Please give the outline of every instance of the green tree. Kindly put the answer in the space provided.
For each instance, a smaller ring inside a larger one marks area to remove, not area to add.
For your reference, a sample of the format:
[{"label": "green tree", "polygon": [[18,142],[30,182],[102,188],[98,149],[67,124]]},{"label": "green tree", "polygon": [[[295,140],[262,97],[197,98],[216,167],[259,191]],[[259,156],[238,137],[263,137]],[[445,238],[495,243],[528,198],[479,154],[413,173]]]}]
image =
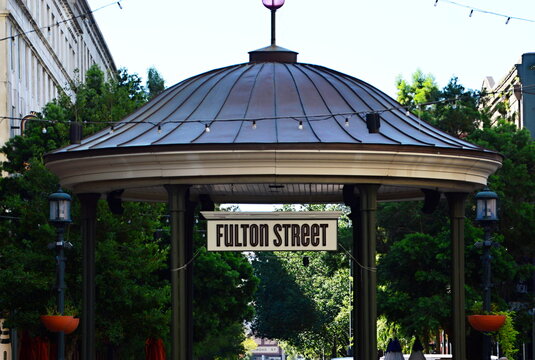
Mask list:
[{"label": "green tree", "polygon": [[[43,154],[67,144],[70,121],[84,121],[84,133],[88,135],[121,119],[146,102],[147,95],[139,77],[129,74],[124,70],[106,80],[104,75],[96,66],[87,71],[86,82],[75,87],[76,101],[64,95],[46,105],[38,119],[28,122],[23,136],[14,137],[2,149],[7,158],[1,169],[11,175],[0,179],[0,260],[0,290],[5,296],[0,297],[0,309],[9,310],[9,326],[30,331],[33,335],[46,333],[39,324],[38,317],[47,305],[55,303],[55,266],[53,253],[45,246],[55,238],[55,231],[47,220],[49,194],[57,190],[58,179],[43,166]],[[169,330],[171,288],[167,282],[169,243],[165,237],[155,237],[154,233],[165,234],[169,232],[168,225],[163,220],[167,210],[163,204],[125,203],[123,216],[112,215],[105,201],[100,201],[98,210],[97,257],[97,337],[100,348],[113,353],[115,358],[128,359],[137,358],[143,353],[144,341],[149,336],[167,339]],[[214,345],[210,350],[229,356],[242,353],[243,322],[252,316],[251,302],[256,283],[250,264],[242,254],[220,254],[206,253],[203,242],[199,240],[195,263],[196,279],[195,320],[196,337],[200,344],[212,341],[220,347]],[[80,226],[78,219],[79,205],[75,196],[73,202],[73,220],[66,238],[75,245],[68,253],[66,277],[68,301],[79,307],[81,303],[81,259]],[[203,349],[197,345],[197,352],[207,359]]]},{"label": "green tree", "polygon": [[[330,252],[278,252],[271,254],[258,254],[254,262],[255,270],[260,280],[259,290],[255,299],[256,313],[253,329],[261,336],[285,341],[290,352],[301,354],[308,358],[319,358],[322,354],[332,357],[345,355],[350,341],[348,333],[351,305],[349,287],[349,262],[347,254]],[[339,205],[309,204],[297,207],[293,206],[284,206],[281,210],[287,211],[294,210],[308,211],[347,210]],[[350,249],[351,230],[345,214],[339,224],[338,234],[339,241],[345,249]]]},{"label": "green tree", "polygon": [[437,100],[439,93],[437,84],[433,75],[429,74],[424,74],[419,68],[412,76],[412,83],[408,82],[399,76],[396,82],[398,91],[398,101],[403,105],[416,105]]},{"label": "green tree", "polygon": [[[490,177],[490,187],[499,193],[501,205],[500,223],[494,239],[503,245],[493,251],[493,279],[494,283],[493,302],[501,309],[508,309],[507,301],[518,301],[513,286],[519,281],[526,280],[533,271],[531,266],[523,264],[523,258],[533,253],[533,245],[526,240],[533,229],[534,218],[533,205],[533,181],[534,155],[533,142],[525,130],[519,131],[505,119],[500,120],[496,126],[491,127],[486,112],[478,108],[480,93],[466,89],[453,77],[446,87],[436,93],[435,97],[427,96],[425,102],[438,101],[422,109],[422,117],[431,123],[455,136],[464,137],[469,141],[499,152],[505,155],[503,167]],[[381,205],[378,216],[380,227],[381,242],[379,264],[379,308],[389,321],[400,325],[399,332],[407,336],[417,333],[427,337],[434,327],[448,328],[447,320],[450,306],[445,302],[449,279],[447,272],[449,264],[449,239],[449,231],[444,226],[447,220],[447,209],[443,203],[431,216],[420,214],[421,203],[393,203]],[[468,221],[465,228],[466,254],[467,305],[481,299],[480,251],[474,248],[474,243],[482,238],[481,232]],[[404,83],[401,89],[424,88],[422,81],[418,80],[411,84]],[[401,93],[399,100],[409,105],[417,104],[413,97]],[[414,274],[411,284],[403,277],[397,277],[397,273]],[[473,218],[474,203],[470,202],[467,207],[469,219]],[[527,331],[521,321],[515,321],[517,326]],[[530,309],[533,299],[524,299]],[[422,311],[427,307],[437,311]],[[515,320],[523,317],[518,312]],[[417,72],[415,79],[422,79]]]},{"label": "green tree", "polygon": [[165,88],[165,83],[164,79],[160,76],[159,72],[153,67],[152,67],[148,69],[147,86],[149,99],[151,99],[160,94]]},{"label": "green tree", "polygon": [[254,275],[252,266],[247,259],[244,254],[235,252],[207,252],[204,238],[198,238],[197,247],[197,255],[194,266],[194,354],[202,359],[227,358],[243,354],[245,350],[242,343],[245,339],[244,323],[252,320],[254,310],[251,302],[258,283],[257,279]]},{"label": "green tree", "polygon": [[487,126],[473,131],[467,139],[472,142],[489,149],[497,151],[504,156],[502,167],[490,177],[489,186],[499,195],[500,211],[499,233],[504,234],[507,248],[518,258],[535,254],[535,244],[529,240],[535,229],[535,143],[531,137],[529,131],[525,129],[520,130],[512,123],[502,119],[494,127]]},{"label": "green tree", "polygon": [[[58,179],[43,166],[43,154],[68,143],[69,120],[86,120],[86,132],[94,131],[120,119],[143,103],[145,96],[138,78],[130,76],[123,70],[105,82],[102,72],[95,66],[88,70],[85,84],[77,85],[75,102],[65,95],[46,105],[39,118],[47,121],[36,120],[28,122],[23,136],[14,137],[2,149],[7,158],[1,169],[11,175],[0,179],[0,192],[3,214],[12,214],[13,219],[1,222],[0,231],[4,243],[0,253],[3,260],[0,273],[0,289],[9,294],[1,299],[0,307],[10,311],[12,326],[28,330],[35,334],[44,333],[38,322],[38,315],[43,313],[46,305],[55,303],[55,266],[53,252],[45,246],[55,238],[55,231],[47,220],[49,194],[57,190]],[[99,210],[99,238],[97,249],[97,285],[98,291],[97,334],[102,343],[126,358],[142,351],[145,338],[149,336],[165,336],[169,291],[169,287],[152,273],[166,265],[166,251],[153,242],[153,231],[159,226],[156,220],[163,210],[162,205],[125,204],[125,217],[118,217],[110,213],[106,205],[102,203]],[[74,197],[73,210],[74,221],[66,238],[75,245],[67,254],[67,300],[79,308],[81,301],[81,248],[77,218],[78,204]]]},{"label": "green tree", "polygon": [[272,253],[258,252],[253,261],[253,265],[256,275],[261,281],[255,299],[256,316],[252,325],[252,330],[257,336],[262,337],[282,340],[292,343],[297,343],[299,333],[312,330],[316,324],[318,315],[314,306],[312,299],[305,295],[303,291],[298,285],[294,276],[286,270],[282,263],[282,259]]}]

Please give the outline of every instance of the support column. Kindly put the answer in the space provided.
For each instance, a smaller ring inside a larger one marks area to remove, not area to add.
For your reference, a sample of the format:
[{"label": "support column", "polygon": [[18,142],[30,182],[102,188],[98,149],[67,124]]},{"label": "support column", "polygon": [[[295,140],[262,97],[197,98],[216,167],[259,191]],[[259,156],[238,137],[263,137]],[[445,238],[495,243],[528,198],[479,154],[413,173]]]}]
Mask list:
[{"label": "support column", "polygon": [[192,234],[192,231],[188,231],[187,197],[189,187],[186,185],[166,185],[165,187],[168,193],[171,228],[171,260],[172,312],[171,335],[171,360],[192,360],[192,324],[188,324],[192,319],[192,301],[188,289],[192,284],[188,284],[188,272],[191,268],[187,266],[188,262],[188,248],[193,249],[191,236],[187,237],[188,233]]},{"label": "support column", "polygon": [[[360,282],[362,274],[361,267],[357,264],[353,264],[353,296],[352,300],[353,306],[352,310],[353,330],[353,352],[352,356],[354,360],[358,360],[362,359],[361,349],[363,348],[363,330],[362,326],[363,324],[362,311],[358,310],[362,308],[361,295],[363,290]],[[354,263],[354,259],[360,262],[360,246],[361,242],[360,237],[361,218],[360,203],[359,199],[357,197],[351,205],[351,213],[349,216],[352,222],[353,228],[352,263]]]},{"label": "support column", "polygon": [[464,233],[465,203],[467,197],[467,193],[446,193],[450,212],[450,217],[452,256],[452,281],[451,286],[453,307],[452,312],[453,319],[452,330],[452,354],[454,359],[459,360],[466,360],[466,353],[465,300],[465,276]]},{"label": "support column", "polygon": [[86,193],[82,194],[77,194],[81,204],[81,229],[83,248],[83,285],[82,326],[82,360],[95,360],[95,303],[95,260],[96,226],[96,215],[97,203],[100,197],[99,193]]},{"label": "support column", "polygon": [[358,262],[354,268],[354,291],[353,296],[355,328],[355,346],[353,356],[355,360],[377,360],[377,304],[376,300],[377,288],[376,263],[376,227],[377,193],[379,185],[373,184],[358,185],[359,192],[358,199],[349,202],[352,210],[353,232],[353,256]]},{"label": "support column", "polygon": [[195,209],[198,203],[187,201],[186,204],[186,230],[185,259],[187,266],[183,271],[186,273],[186,327],[186,337],[187,360],[193,360],[193,290],[194,292],[193,281],[194,265],[193,261],[194,253],[194,236],[195,214]]}]

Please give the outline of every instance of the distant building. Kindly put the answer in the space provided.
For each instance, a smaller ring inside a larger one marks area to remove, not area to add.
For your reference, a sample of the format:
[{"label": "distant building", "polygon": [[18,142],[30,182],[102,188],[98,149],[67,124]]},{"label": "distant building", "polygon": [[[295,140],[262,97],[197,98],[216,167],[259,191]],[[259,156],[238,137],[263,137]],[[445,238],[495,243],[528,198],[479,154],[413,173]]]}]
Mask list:
[{"label": "distant building", "polygon": [[285,360],[285,355],[283,349],[279,346],[277,341],[266,339],[253,338],[258,345],[256,349],[252,350],[252,360]]},{"label": "distant building", "polygon": [[511,119],[520,128],[527,128],[535,138],[535,53],[524,53],[518,63],[513,66],[503,79],[496,83],[493,77],[489,76],[483,81],[482,90],[490,95],[483,98],[483,105],[488,106],[491,112],[491,120],[495,120],[501,116],[505,116]]},{"label": "distant building", "polygon": [[[483,98],[482,106],[489,107],[491,114],[491,120],[496,120],[499,116],[504,116],[514,121],[518,128],[525,128],[530,131],[532,139],[535,138],[535,53],[525,53],[500,82],[496,84],[492,77],[488,77],[483,81],[482,90],[490,95]],[[531,283],[531,289],[529,284],[525,282],[516,283],[516,290],[509,302],[512,311],[526,311],[532,315],[534,310],[528,310],[530,306],[530,300],[535,294],[535,276],[532,276]],[[532,326],[531,335],[531,343],[522,343],[522,359],[534,359],[535,351],[535,326]],[[526,259],[516,259],[522,262],[530,262],[535,264],[535,258],[530,258]]]},{"label": "distant building", "polygon": [[10,360],[12,358],[10,333],[9,329],[3,327],[3,325],[4,319],[0,319],[0,359],[8,359]]},{"label": "distant building", "polygon": [[19,119],[40,111],[44,105],[58,95],[58,89],[63,89],[83,78],[88,68],[97,63],[104,72],[116,71],[115,65],[102,35],[92,15],[91,10],[86,0],[2,0],[0,6],[0,146],[10,138],[21,133],[23,123]]}]

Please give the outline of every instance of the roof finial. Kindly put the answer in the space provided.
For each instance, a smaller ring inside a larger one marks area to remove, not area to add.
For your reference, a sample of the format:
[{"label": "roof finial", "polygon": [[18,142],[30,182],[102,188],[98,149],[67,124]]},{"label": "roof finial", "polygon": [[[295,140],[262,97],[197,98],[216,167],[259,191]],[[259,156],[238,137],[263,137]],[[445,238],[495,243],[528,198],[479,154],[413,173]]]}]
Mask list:
[{"label": "roof finial", "polygon": [[262,0],[264,6],[271,10],[271,45],[274,46],[276,45],[275,29],[276,25],[275,16],[276,10],[283,6],[285,1],[286,0]]},{"label": "roof finial", "polygon": [[276,45],[275,28],[275,14],[276,10],[283,6],[286,0],[262,0],[264,6],[271,10],[271,45],[260,49],[249,52],[250,56],[250,62],[276,62],[297,63],[297,52],[286,49]]}]

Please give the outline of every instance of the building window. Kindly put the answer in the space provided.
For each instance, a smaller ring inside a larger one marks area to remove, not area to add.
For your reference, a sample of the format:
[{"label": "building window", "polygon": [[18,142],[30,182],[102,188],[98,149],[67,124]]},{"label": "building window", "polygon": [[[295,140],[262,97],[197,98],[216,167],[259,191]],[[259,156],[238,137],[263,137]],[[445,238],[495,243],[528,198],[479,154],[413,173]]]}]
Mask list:
[{"label": "building window", "polygon": [[36,61],[36,98],[38,106],[40,106],[41,92],[41,67],[39,63],[37,62],[37,58]]},{"label": "building window", "polygon": [[13,28],[14,27],[10,26],[10,35],[12,38],[8,41],[10,41],[10,54],[11,70],[14,71],[15,67],[15,48],[16,50],[15,43],[16,39],[14,37],[13,39]]},{"label": "building window", "polygon": [[30,85],[31,71],[31,51],[29,47],[25,45],[25,74],[24,74],[26,82],[26,89],[31,93]]},{"label": "building window", "polygon": [[11,110],[10,129],[10,136],[11,138],[15,136],[16,134],[16,130],[18,130],[18,124],[16,118],[15,120],[16,110],[15,106],[12,106]]},{"label": "building window", "polygon": [[51,22],[51,18],[50,9],[49,5],[47,5],[46,14],[45,26],[47,26],[48,27],[47,32],[47,37],[50,43],[51,41]]},{"label": "building window", "polygon": [[17,42],[17,71],[19,75],[19,79],[22,79],[22,58],[21,54],[22,50],[22,42],[20,37]]},{"label": "building window", "polygon": [[40,3],[41,4],[40,9],[40,18],[39,16],[40,25],[42,28],[45,24],[45,11],[44,0],[41,0]]}]

